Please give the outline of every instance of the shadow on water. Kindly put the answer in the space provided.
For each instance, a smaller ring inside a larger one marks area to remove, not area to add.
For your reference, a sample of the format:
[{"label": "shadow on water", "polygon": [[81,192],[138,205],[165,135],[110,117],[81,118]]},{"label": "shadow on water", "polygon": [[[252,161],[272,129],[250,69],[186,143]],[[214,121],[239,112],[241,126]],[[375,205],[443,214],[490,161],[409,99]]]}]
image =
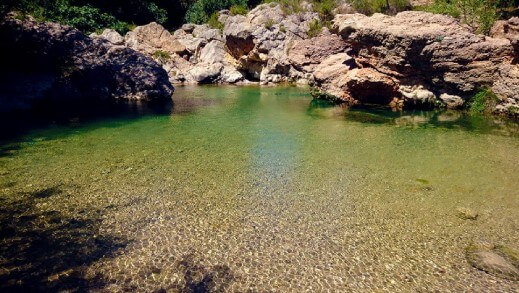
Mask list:
[{"label": "shadow on water", "polygon": [[108,120],[116,120],[127,121],[149,115],[170,115],[173,111],[174,105],[172,101],[157,103],[117,102],[109,103],[102,103],[67,105],[46,104],[37,106],[29,110],[17,111],[1,113],[0,118],[0,123],[5,126],[0,128],[0,145],[10,141],[16,141],[16,139],[36,129],[43,129],[54,126],[74,127],[79,127],[90,123]]},{"label": "shadow on water", "polygon": [[48,102],[40,104],[29,110],[0,113],[0,136],[0,156],[7,156],[17,148],[16,142],[32,131],[57,127],[61,130],[52,133],[58,137],[65,136],[81,127],[87,126],[91,127],[97,125],[101,127],[117,127],[148,116],[159,116],[182,115],[193,113],[199,109],[221,102],[222,100],[209,95],[204,87],[197,88],[193,87],[177,87],[178,91],[173,95],[173,99],[169,101],[153,102],[132,102],[118,101],[97,103],[93,102],[89,103],[61,104],[54,102]]},{"label": "shadow on water", "polygon": [[454,129],[472,132],[497,134],[515,136],[519,136],[519,125],[512,121],[497,117],[492,117],[481,115],[473,115],[467,112],[462,111],[436,110],[411,110],[393,111],[389,107],[375,106],[358,106],[348,107],[331,103],[327,101],[317,100],[312,100],[306,114],[316,118],[334,118],[348,121],[376,125],[391,125],[399,127],[414,128],[435,128]]},{"label": "shadow on water", "polygon": [[85,270],[88,265],[103,257],[114,257],[126,244],[125,240],[97,234],[102,216],[102,211],[90,211],[71,217],[57,211],[42,211],[37,205],[39,199],[53,197],[61,192],[60,186],[54,186],[29,193],[24,193],[15,199],[0,198],[0,291],[5,292],[64,291],[84,291],[97,288],[102,288],[104,284],[102,278],[85,278]]},{"label": "shadow on water", "polygon": [[216,265],[210,268],[205,267],[201,263],[197,262],[192,254],[189,254],[184,256],[182,260],[179,263],[179,270],[184,274],[184,284],[183,288],[180,288],[182,292],[191,293],[220,292],[227,292],[227,289],[234,279],[232,272],[228,266],[224,265]]}]

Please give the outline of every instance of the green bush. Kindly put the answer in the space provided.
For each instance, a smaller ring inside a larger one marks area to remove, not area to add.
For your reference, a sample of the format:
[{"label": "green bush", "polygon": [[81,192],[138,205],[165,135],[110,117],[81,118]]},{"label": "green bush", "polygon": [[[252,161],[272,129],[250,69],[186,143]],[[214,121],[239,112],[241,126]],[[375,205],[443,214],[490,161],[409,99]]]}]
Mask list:
[{"label": "green bush", "polygon": [[266,0],[262,1],[263,4],[268,3],[268,4],[273,3],[270,5],[278,4],[282,7],[281,8],[286,15],[294,13],[297,13],[302,11],[301,5],[301,1],[299,0]]},{"label": "green bush", "polygon": [[480,114],[491,113],[497,104],[499,100],[497,96],[489,89],[483,89],[476,94],[471,100],[469,106],[469,111],[473,114]]},{"label": "green bush", "polygon": [[157,59],[162,60],[167,60],[171,59],[171,57],[169,53],[161,50],[157,50],[151,55]]},{"label": "green bush", "polygon": [[239,5],[233,5],[232,7],[231,5],[230,11],[231,15],[245,15],[249,12],[248,11],[247,7]]},{"label": "green bush", "polygon": [[274,20],[269,18],[265,24],[264,25],[266,29],[271,29],[274,25],[275,24]]},{"label": "green bush", "polygon": [[318,13],[320,19],[325,22],[331,22],[332,19],[333,21],[334,16],[333,11],[336,6],[336,1],[334,0],[318,0],[313,3],[313,7],[314,11]]},{"label": "green bush", "polygon": [[213,28],[218,29],[223,32],[224,24],[219,21],[219,12],[214,12],[210,17],[207,22],[208,25]]},{"label": "green bush", "polygon": [[408,10],[411,6],[409,0],[354,0],[352,3],[354,9],[361,13],[368,15],[373,15],[371,14],[378,13],[395,14],[401,11]]},{"label": "green bush", "polygon": [[163,24],[167,22],[168,20],[167,11],[163,9],[158,7],[157,4],[153,3],[147,3],[147,8],[149,12],[153,17],[157,23]]},{"label": "green bush", "polygon": [[99,31],[105,28],[112,28],[123,34],[128,31],[129,25],[119,20],[112,15],[101,11],[100,9],[89,5],[77,6],[71,5],[69,0],[46,1],[26,0],[22,0],[10,8],[18,11],[29,14],[41,21],[53,21],[72,26],[84,32],[89,33]]},{"label": "green bush", "polygon": [[321,33],[323,26],[322,22],[316,18],[309,23],[309,29],[307,33],[310,38],[312,38],[318,35]]},{"label": "green bush", "polygon": [[187,10],[185,18],[187,22],[199,24],[206,23],[212,15],[220,10],[224,9],[228,9],[233,6],[247,7],[247,0],[198,0]]},{"label": "green bush", "polygon": [[114,16],[106,13],[102,13],[99,9],[89,6],[60,6],[56,14],[53,18],[55,20],[65,24],[70,25],[80,30],[88,33],[98,31],[108,27],[116,30],[123,34],[128,30],[128,24],[117,20]]},{"label": "green bush", "polygon": [[434,13],[450,15],[451,16],[459,19],[464,23],[470,26],[475,31],[487,35],[495,21],[499,18],[499,8],[502,4],[502,1],[492,0],[436,0],[433,4],[418,9]]}]

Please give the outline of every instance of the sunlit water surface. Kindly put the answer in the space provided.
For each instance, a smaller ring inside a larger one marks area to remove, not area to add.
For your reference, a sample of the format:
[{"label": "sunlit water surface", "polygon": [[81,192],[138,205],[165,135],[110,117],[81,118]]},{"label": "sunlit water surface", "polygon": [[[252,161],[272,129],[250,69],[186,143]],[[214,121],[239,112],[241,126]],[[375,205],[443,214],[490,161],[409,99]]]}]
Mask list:
[{"label": "sunlit water surface", "polygon": [[[178,87],[174,96],[175,104],[172,113],[81,122],[35,130],[2,145],[0,155],[0,289],[79,289],[169,291],[343,291],[517,291],[519,284],[474,269],[465,259],[464,248],[473,241],[484,241],[519,248],[519,140],[517,126],[449,112],[394,113],[386,110],[347,109],[314,102],[303,88],[216,87]],[[461,206],[479,212],[478,220],[464,220],[457,217],[455,210]]]}]

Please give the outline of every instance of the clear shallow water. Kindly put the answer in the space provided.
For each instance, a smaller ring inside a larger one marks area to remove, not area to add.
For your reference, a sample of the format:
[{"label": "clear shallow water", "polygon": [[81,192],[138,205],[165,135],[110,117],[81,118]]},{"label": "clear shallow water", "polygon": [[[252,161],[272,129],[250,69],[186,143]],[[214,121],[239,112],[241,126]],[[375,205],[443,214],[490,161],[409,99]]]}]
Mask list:
[{"label": "clear shallow water", "polygon": [[[3,143],[0,154],[0,288],[132,290],[204,291],[379,291],[385,289],[392,291],[516,291],[519,285],[474,269],[465,261],[464,250],[472,241],[482,240],[519,249],[519,140],[517,126],[453,113],[416,112],[412,113],[394,113],[381,109],[346,109],[312,101],[306,89],[242,87],[181,87],[176,90],[174,110],[169,114],[122,117],[35,130],[20,137],[17,142]],[[455,216],[458,207],[470,208],[480,213],[477,221],[463,220]]]}]

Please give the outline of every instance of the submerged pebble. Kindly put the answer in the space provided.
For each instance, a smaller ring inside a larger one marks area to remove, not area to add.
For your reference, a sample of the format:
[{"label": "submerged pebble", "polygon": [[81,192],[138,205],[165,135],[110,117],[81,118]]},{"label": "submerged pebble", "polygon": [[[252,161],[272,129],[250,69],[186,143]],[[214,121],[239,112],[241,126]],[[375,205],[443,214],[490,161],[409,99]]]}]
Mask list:
[{"label": "submerged pebble", "polygon": [[460,207],[456,209],[456,213],[459,218],[465,220],[475,220],[478,218],[479,214],[475,211],[469,208],[461,207]]}]

